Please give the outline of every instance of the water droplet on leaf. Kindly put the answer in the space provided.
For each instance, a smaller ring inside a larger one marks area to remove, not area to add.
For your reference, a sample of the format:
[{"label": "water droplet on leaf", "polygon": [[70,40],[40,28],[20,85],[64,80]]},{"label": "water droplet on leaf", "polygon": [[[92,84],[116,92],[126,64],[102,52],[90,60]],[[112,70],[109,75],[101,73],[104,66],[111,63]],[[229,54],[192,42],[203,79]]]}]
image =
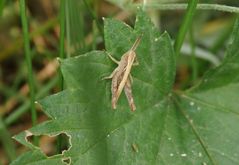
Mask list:
[{"label": "water droplet on leaf", "polygon": [[202,153],[200,151],[198,154],[199,157],[202,157]]},{"label": "water droplet on leaf", "polygon": [[188,154],[184,153],[180,155],[183,157],[186,157],[187,155]]},{"label": "water droplet on leaf", "polygon": [[194,102],[190,102],[190,106],[194,106],[195,103]]}]

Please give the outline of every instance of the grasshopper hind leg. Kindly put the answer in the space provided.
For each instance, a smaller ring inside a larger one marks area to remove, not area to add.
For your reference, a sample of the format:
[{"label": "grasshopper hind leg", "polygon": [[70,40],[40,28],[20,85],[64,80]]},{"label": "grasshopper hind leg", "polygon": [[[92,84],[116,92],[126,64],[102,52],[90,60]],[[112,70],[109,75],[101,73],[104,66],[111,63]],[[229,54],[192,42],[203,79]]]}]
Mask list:
[{"label": "grasshopper hind leg", "polygon": [[130,79],[127,79],[124,89],[125,94],[127,98],[131,111],[135,111],[136,109],[136,107],[134,101],[132,92],[131,83]]}]

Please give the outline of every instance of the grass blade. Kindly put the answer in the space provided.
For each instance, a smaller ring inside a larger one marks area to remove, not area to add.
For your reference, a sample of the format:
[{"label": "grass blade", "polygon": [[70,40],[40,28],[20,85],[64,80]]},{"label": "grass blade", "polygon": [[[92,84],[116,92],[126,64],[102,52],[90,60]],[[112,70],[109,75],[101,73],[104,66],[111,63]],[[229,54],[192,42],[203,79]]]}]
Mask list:
[{"label": "grass blade", "polygon": [[184,40],[187,32],[190,28],[194,14],[195,14],[198,1],[199,0],[192,0],[188,2],[188,5],[185,17],[184,18],[178,34],[176,40],[174,44],[174,48],[175,50],[176,56],[178,56],[182,46]]},{"label": "grass blade", "polygon": [[[64,59],[66,57],[65,54],[64,42],[65,38],[65,3],[66,5],[65,0],[61,0],[60,3],[60,58]],[[57,139],[57,150],[59,154],[61,153],[63,140],[61,136],[59,135]],[[60,90],[63,90],[64,88],[64,82],[63,77],[59,68],[59,82]]]},{"label": "grass blade", "polygon": [[0,15],[1,17],[2,13],[6,0],[1,0],[0,3]]},{"label": "grass blade", "polygon": [[190,37],[191,55],[192,55],[191,57],[192,73],[192,80],[193,82],[197,79],[198,75],[197,63],[195,52],[196,47],[195,46],[194,32],[193,25],[190,29],[189,35]]},{"label": "grass blade", "polygon": [[[28,81],[30,92],[30,96],[31,114],[32,124],[34,127],[37,123],[37,115],[35,105],[35,92],[34,85],[33,74],[31,58],[30,45],[29,33],[28,28],[28,24],[27,20],[25,4],[25,0],[20,0],[20,12],[22,25],[23,31],[24,42],[25,56],[26,61],[28,70]],[[34,142],[34,144],[37,144],[37,140],[35,137]]]}]

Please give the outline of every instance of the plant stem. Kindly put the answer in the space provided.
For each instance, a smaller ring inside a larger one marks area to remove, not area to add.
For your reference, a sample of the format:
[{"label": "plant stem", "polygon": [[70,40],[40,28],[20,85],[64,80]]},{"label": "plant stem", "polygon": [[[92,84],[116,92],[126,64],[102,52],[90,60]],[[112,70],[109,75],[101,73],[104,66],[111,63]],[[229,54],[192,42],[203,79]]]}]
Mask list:
[{"label": "plant stem", "polygon": [[[81,12],[79,18],[79,23],[80,29],[81,29],[79,34],[79,38],[81,42],[80,41],[80,46],[81,50],[80,53],[82,53],[82,54],[86,52],[86,43],[84,38],[85,38],[86,33],[85,32],[84,25],[85,21],[84,23],[84,17],[83,12]],[[70,31],[74,30],[73,29],[73,25],[71,29],[67,29]],[[77,41],[76,39],[75,42]]]},{"label": "plant stem", "polygon": [[196,11],[196,7],[198,2],[198,0],[191,0],[188,2],[188,6],[187,9],[186,14],[182,22],[182,24],[180,28],[174,44],[174,47],[176,55],[177,56],[179,55],[181,48],[187,32],[189,29],[191,25],[193,17]]},{"label": "plant stem", "polygon": [[[93,35],[92,46],[92,50],[96,50],[97,46],[97,34],[98,36],[97,25],[96,20],[93,20],[92,27]],[[94,12],[96,16],[98,12],[98,0],[95,0],[93,1],[94,5]]]},{"label": "plant stem", "polygon": [[97,38],[96,40],[97,36],[97,34],[96,23],[94,19],[92,26],[93,32],[92,46],[92,50],[96,50],[97,46]]},{"label": "plant stem", "polygon": [[89,12],[90,16],[91,14],[92,19],[94,19],[98,28],[100,33],[103,34],[103,29],[97,17],[95,12],[93,11],[92,10],[87,1],[85,0],[83,0],[84,4],[85,4],[86,8]]},{"label": "plant stem", "polygon": [[[22,24],[23,30],[24,43],[25,55],[28,71],[28,81],[30,93],[30,98],[31,112],[32,124],[34,127],[37,123],[37,115],[35,105],[35,91],[34,86],[33,73],[31,60],[30,43],[28,27],[27,17],[26,15],[25,0],[20,0],[20,11]],[[34,140],[34,144],[37,145],[38,141],[35,137]]]},{"label": "plant stem", "polygon": [[[60,58],[64,59],[65,57],[66,59],[65,52],[65,43],[64,45],[65,37],[65,3],[66,5],[65,0],[61,0],[60,13],[60,51],[59,55],[60,53]],[[60,86],[60,90],[63,90],[64,88],[63,76],[62,75],[59,69],[60,74],[60,78],[59,76],[60,82],[59,81]]]},{"label": "plant stem", "polygon": [[195,46],[194,33],[193,26],[191,26],[189,34],[190,38],[191,54],[192,56],[191,57],[192,73],[192,80],[194,81],[196,80],[198,75],[197,64],[195,53]]},{"label": "plant stem", "polygon": [[[65,0],[61,0],[60,3],[60,58],[64,59],[66,57],[65,54],[64,42],[65,36],[65,3],[66,5]],[[64,91],[64,83],[63,76],[60,70],[60,67],[58,71],[59,75],[59,84],[61,92],[63,89]],[[63,140],[60,134],[57,139],[57,151],[60,155],[62,148],[62,144]]]},{"label": "plant stem", "polygon": [[[196,9],[201,10],[213,10],[225,12],[235,13],[239,13],[239,8],[237,7],[229,6],[225,5],[213,4],[198,4],[196,8]],[[182,4],[184,3],[178,4],[168,4],[152,3],[147,3],[145,7],[148,8],[152,9],[167,10],[183,10],[187,9],[187,4]],[[138,4],[133,6],[134,7],[142,6],[142,4]]]},{"label": "plant stem", "polygon": [[71,43],[71,39],[70,30],[69,30],[71,26],[70,25],[70,14],[69,9],[70,5],[70,1],[66,1],[66,14],[65,12],[66,20],[66,53],[67,57],[70,57],[71,54],[70,49]]},{"label": "plant stem", "polygon": [[2,13],[6,0],[1,0],[0,3],[0,16],[2,16]]}]

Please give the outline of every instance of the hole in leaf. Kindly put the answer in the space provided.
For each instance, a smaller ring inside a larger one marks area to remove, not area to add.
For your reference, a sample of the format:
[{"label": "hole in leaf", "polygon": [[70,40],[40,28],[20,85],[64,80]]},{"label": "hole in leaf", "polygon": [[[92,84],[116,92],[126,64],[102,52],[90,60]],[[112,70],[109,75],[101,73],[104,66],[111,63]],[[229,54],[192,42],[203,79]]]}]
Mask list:
[{"label": "hole in leaf", "polygon": [[[30,143],[34,144],[34,139],[35,137],[39,139],[39,144],[38,144],[40,148],[43,152],[43,153],[49,157],[58,154],[62,154],[62,152],[69,149],[70,147],[69,138],[70,137],[65,134],[66,133],[62,133],[56,136],[52,136],[42,135],[38,136],[32,135],[33,136],[28,136],[27,139]],[[60,150],[58,152],[58,148],[59,146]],[[61,145],[58,144],[60,143]],[[59,139],[60,137],[60,141]]]},{"label": "hole in leaf", "polygon": [[69,164],[71,164],[71,159],[69,158],[65,158],[61,160],[68,165]]}]

